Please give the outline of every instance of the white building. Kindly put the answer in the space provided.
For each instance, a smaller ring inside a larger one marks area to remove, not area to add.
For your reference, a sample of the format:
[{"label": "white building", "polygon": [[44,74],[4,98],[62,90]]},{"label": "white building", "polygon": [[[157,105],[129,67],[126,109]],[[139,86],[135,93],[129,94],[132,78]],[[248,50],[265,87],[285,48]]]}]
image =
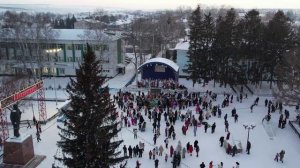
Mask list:
[{"label": "white building", "polygon": [[[38,71],[43,73],[44,75],[70,76],[75,75],[75,71],[78,67],[78,63],[82,61],[84,52],[86,51],[87,43],[92,47],[98,59],[102,60],[103,73],[108,77],[112,77],[116,75],[120,72],[124,71],[125,44],[121,36],[111,35],[96,30],[74,29],[53,29],[54,38],[43,42],[32,39],[26,41],[26,45],[32,46],[35,43],[39,43],[40,53],[38,56],[32,52],[34,52],[30,47],[24,49],[24,44],[10,35],[0,37],[0,74],[13,74],[25,67],[28,69],[32,69],[35,74]],[[15,58],[23,57],[26,63]],[[37,62],[38,59],[42,59],[42,61]]]},{"label": "white building", "polygon": [[188,60],[187,53],[189,46],[189,41],[185,40],[186,41],[181,41],[178,43],[177,43],[175,48],[173,49],[176,50],[177,54],[176,60],[175,61],[180,68],[179,69],[179,76],[181,77],[185,77],[189,76],[186,72],[182,71],[187,68]]}]

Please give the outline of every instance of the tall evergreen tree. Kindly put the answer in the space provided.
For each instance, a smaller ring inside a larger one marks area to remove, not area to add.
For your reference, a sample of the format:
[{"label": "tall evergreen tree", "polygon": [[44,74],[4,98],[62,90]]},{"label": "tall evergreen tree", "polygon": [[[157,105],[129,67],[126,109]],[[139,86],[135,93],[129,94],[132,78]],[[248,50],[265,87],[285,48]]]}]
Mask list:
[{"label": "tall evergreen tree", "polygon": [[213,70],[214,72],[216,69],[216,67],[214,61],[212,57],[212,52],[211,47],[215,37],[215,23],[211,13],[209,11],[209,13],[204,15],[203,26],[203,33],[201,33],[201,37],[202,45],[200,49],[201,50],[202,50],[202,58],[204,59],[203,64],[199,65],[203,67],[203,76],[205,80],[206,81],[210,80],[215,77],[214,76]]},{"label": "tall evergreen tree", "polygon": [[74,23],[77,21],[74,15],[73,15],[70,21],[71,23],[71,29],[74,29]]},{"label": "tall evergreen tree", "polygon": [[190,29],[190,34],[189,36],[190,40],[189,42],[190,44],[188,52],[188,58],[189,58],[187,67],[188,67],[186,71],[190,74],[190,77],[193,81],[193,83],[198,82],[200,83],[202,77],[204,80],[203,85],[210,80],[212,76],[211,72],[213,68],[212,63],[213,61],[211,55],[211,45],[214,39],[214,21],[212,17],[211,13],[205,14],[203,18],[203,15],[199,5],[190,17],[189,23]]},{"label": "tall evergreen tree", "polygon": [[215,40],[212,46],[213,57],[217,64],[217,69],[218,73],[217,77],[221,84],[228,84],[236,84],[237,81],[239,81],[237,77],[241,75],[237,72],[239,72],[238,59],[238,53],[241,40],[239,35],[241,31],[238,27],[237,15],[234,9],[227,10],[226,17],[219,16],[217,20],[216,29],[216,33]]},{"label": "tall evergreen tree", "polygon": [[120,124],[116,120],[116,110],[114,105],[110,98],[108,87],[101,87],[106,78],[102,76],[101,62],[95,59],[97,58],[89,45],[87,47],[87,52],[84,57],[84,61],[80,66],[79,70],[76,73],[76,79],[71,79],[71,81],[67,87],[67,92],[69,93],[71,100],[70,104],[71,110],[65,111],[64,112],[68,120],[66,126],[57,126],[60,130],[59,136],[62,138],[58,143],[58,147],[62,149],[63,157],[55,157],[55,159],[61,162],[66,166],[72,168],[96,168],[94,167],[108,168],[126,159],[125,157],[120,157],[120,152],[118,149],[123,140],[119,140],[115,138],[120,130],[118,126]]},{"label": "tall evergreen tree", "polygon": [[266,70],[269,74],[270,86],[270,88],[272,88],[272,84],[274,80],[274,72],[276,65],[280,62],[282,62],[283,54],[292,47],[293,43],[293,33],[290,20],[284,13],[284,12],[279,10],[279,11],[275,13],[274,17],[269,21],[264,34],[265,50],[264,59]]},{"label": "tall evergreen tree", "polygon": [[190,29],[189,40],[190,38],[189,45],[190,43],[189,48],[187,53],[188,61],[186,72],[190,75],[190,79],[193,81],[193,85],[194,84],[201,81],[200,80],[201,75],[203,72],[201,68],[200,69],[201,61],[203,65],[203,63],[201,59],[201,47],[202,43],[201,38],[201,33],[203,30],[202,16],[202,12],[200,8],[200,6],[198,6],[192,13],[189,19],[189,25]]},{"label": "tall evergreen tree", "polygon": [[244,40],[241,48],[241,52],[240,52],[243,57],[242,59],[247,60],[251,60],[254,62],[250,68],[247,73],[248,77],[248,79],[254,83],[258,83],[261,79],[262,71],[262,65],[260,59],[262,57],[263,45],[262,40],[263,42],[263,32],[264,28],[260,18],[259,13],[257,10],[251,10],[246,13],[246,14],[243,20],[242,19],[243,29],[243,38]]}]

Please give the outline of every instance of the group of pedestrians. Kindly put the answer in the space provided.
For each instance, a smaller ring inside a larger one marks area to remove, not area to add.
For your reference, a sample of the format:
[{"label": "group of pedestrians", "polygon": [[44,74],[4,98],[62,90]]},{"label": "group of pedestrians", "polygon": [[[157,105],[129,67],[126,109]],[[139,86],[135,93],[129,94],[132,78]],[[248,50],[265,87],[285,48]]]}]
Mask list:
[{"label": "group of pedestrians", "polygon": [[[168,158],[172,158],[171,161],[174,167],[178,166],[179,160],[183,159],[189,155],[199,157],[200,148],[196,139],[193,145],[188,145],[185,147],[181,147],[179,150],[171,145],[169,147],[170,141],[175,141],[177,133],[174,128],[177,123],[182,124],[182,135],[187,136],[188,130],[192,130],[195,138],[197,138],[198,127],[204,126],[204,133],[207,133],[208,128],[212,129],[210,134],[214,134],[217,127],[216,122],[209,122],[210,117],[214,117],[221,118],[222,114],[222,107],[226,107],[234,103],[233,95],[228,94],[224,94],[224,98],[221,108],[219,105],[213,106],[213,101],[217,101],[217,95],[208,90],[203,96],[198,92],[190,92],[184,91],[155,94],[139,92],[137,96],[128,92],[120,92],[115,96],[114,94],[114,100],[122,111],[121,116],[122,126],[129,127],[139,125],[142,123],[151,122],[146,124],[150,126],[153,134],[153,148],[149,152],[149,159],[154,160],[155,162],[155,168],[159,163],[158,158],[161,157],[167,162]],[[224,114],[224,130],[226,134],[219,139],[221,148],[223,147],[226,140],[230,140],[230,124],[228,120],[228,114]],[[231,145],[228,143],[226,148],[226,152],[234,157],[238,153],[240,148],[235,144]],[[236,108],[233,108],[231,112],[231,118],[232,116],[236,124],[239,116]],[[246,149],[246,153],[250,155],[251,144],[248,140]],[[138,130],[133,127],[134,139],[137,139]],[[254,102],[253,106],[257,106],[259,102],[259,97],[257,97]],[[162,136],[164,144],[157,144],[158,141]],[[166,124],[162,133],[161,130],[163,124]],[[136,162],[136,167],[139,167],[140,162]],[[239,103],[244,96],[239,97]],[[144,118],[148,118],[147,122]],[[239,165],[235,165],[237,168]]]}]

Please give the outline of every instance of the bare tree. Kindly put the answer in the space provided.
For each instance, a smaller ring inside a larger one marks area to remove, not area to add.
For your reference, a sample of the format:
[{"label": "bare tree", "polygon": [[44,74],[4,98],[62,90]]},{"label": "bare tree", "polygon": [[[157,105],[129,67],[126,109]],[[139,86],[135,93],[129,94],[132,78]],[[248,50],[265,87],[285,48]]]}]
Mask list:
[{"label": "bare tree", "polygon": [[[30,15],[26,12],[16,13],[10,12],[6,12],[4,15],[5,29],[2,30],[2,36],[0,37],[0,41],[4,43],[14,47],[17,49],[16,57],[14,58],[19,69],[23,69],[18,73],[23,73],[31,76],[33,75],[31,69],[35,69],[37,64],[39,68],[43,67],[43,64],[48,60],[45,53],[45,49],[51,47],[51,41],[59,34],[53,30],[50,24],[51,22],[50,14],[39,13],[35,15]],[[39,76],[41,75],[41,70],[40,68],[36,75]],[[19,65],[22,64],[23,68]]]}]

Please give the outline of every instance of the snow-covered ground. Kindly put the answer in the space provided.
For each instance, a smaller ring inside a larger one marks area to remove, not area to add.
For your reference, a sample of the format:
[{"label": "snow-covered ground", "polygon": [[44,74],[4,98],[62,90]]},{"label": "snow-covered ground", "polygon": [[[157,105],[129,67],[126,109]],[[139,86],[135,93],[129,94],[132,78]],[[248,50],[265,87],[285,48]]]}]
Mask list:
[{"label": "snow-covered ground", "polygon": [[[183,135],[181,129],[183,122],[177,120],[175,125],[176,135],[176,140],[170,140],[169,146],[173,145],[175,148],[179,139],[184,147],[188,141],[193,144],[195,140],[199,141],[200,150],[198,159],[194,152],[192,157],[187,155],[185,159],[182,158],[181,167],[187,167],[194,168],[199,167],[200,163],[204,162],[208,168],[208,162],[213,161],[214,165],[218,164],[221,160],[224,164],[224,168],[231,168],[237,161],[241,164],[240,168],[298,168],[300,164],[299,158],[300,156],[299,139],[290,126],[287,124],[285,129],[281,129],[277,127],[279,116],[279,112],[272,113],[272,118],[270,122],[262,123],[262,119],[267,113],[267,109],[263,102],[265,98],[270,99],[274,99],[271,97],[261,97],[259,104],[254,107],[253,113],[250,112],[250,107],[257,95],[250,96],[241,103],[233,102],[230,106],[222,109],[222,118],[213,117],[206,121],[210,124],[216,121],[216,132],[212,135],[210,128],[206,134],[203,127],[198,127],[196,138],[194,137],[192,127],[189,128],[186,136]],[[59,164],[52,156],[61,154],[55,143],[59,140],[57,125],[62,123],[57,123],[55,119],[42,126],[41,142],[37,142],[35,137],[35,128],[28,129],[24,126],[21,130],[22,134],[33,134],[34,140],[35,153],[41,155],[45,155],[48,157],[37,167],[42,168],[51,167],[52,163]],[[142,163],[141,168],[150,168],[154,167],[154,160],[149,160],[148,151],[154,148],[153,139],[152,127],[148,117],[145,117],[147,124],[145,132],[138,132],[138,139],[133,138],[132,130],[135,126],[128,128],[123,128],[118,137],[124,140],[124,145],[129,146],[137,145],[140,141],[145,143],[145,151],[142,158],[136,158],[128,159],[128,168],[135,168],[135,163],[138,159]],[[225,131],[223,115],[228,114],[229,128],[231,135],[230,141],[236,140],[241,141],[244,153],[238,154],[234,157],[226,154],[224,148],[219,147],[219,138],[226,135]],[[199,91],[204,92],[208,90],[218,93],[217,101],[212,105],[220,105],[224,98],[223,93],[233,94],[231,88],[219,88],[218,83],[214,89],[212,82],[203,87],[201,84],[196,84],[193,88],[191,80],[180,79],[179,83],[184,85],[193,91]],[[134,66],[130,64],[126,67],[126,75],[119,75],[108,81],[107,85],[115,90],[122,89],[134,74]],[[250,140],[252,144],[251,154],[247,155],[245,152],[247,137],[247,132],[242,125],[246,123],[253,123],[257,126],[250,132]],[[283,163],[273,161],[275,154],[283,149],[287,152]],[[164,136],[165,122],[162,116],[161,129],[162,134],[157,141],[157,146],[164,145]],[[171,167],[171,157],[165,163],[164,156],[159,158],[159,167]],[[239,116],[238,122],[234,124],[234,120],[231,116],[231,110],[235,107]],[[289,110],[291,114],[290,118],[294,119],[296,114],[293,107],[283,107]],[[55,102],[47,103],[47,108],[51,108],[56,109]],[[31,109],[25,110],[25,115],[32,116]],[[170,153],[165,147],[164,152]],[[194,107],[190,107],[191,110],[195,111]],[[67,83],[67,80],[61,83]],[[35,114],[38,111],[34,110]]]}]

